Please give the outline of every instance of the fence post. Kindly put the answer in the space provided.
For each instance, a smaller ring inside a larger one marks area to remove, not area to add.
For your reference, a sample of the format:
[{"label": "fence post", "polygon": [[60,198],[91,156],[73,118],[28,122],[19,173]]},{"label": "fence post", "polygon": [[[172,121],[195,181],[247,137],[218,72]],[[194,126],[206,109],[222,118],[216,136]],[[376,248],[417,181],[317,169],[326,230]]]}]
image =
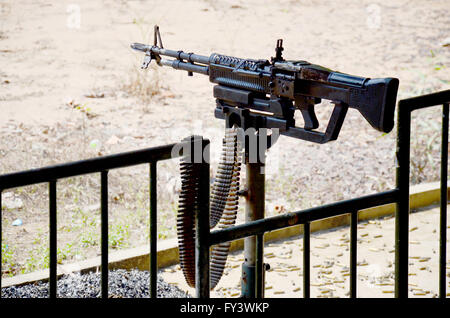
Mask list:
[{"label": "fence post", "polygon": [[449,121],[449,104],[446,102],[443,106],[442,127],[441,159],[441,181],[440,188],[441,186],[440,205],[440,251],[439,255],[440,259],[439,264],[439,298],[446,298],[446,260],[447,252],[446,254],[447,242],[447,202],[448,198],[447,191],[448,165],[448,143]]},{"label": "fence post", "polygon": [[[195,237],[195,274],[196,298],[210,298],[210,274],[209,276],[210,250],[209,238],[210,230],[210,209],[209,205],[210,185],[210,175],[209,140],[196,137],[192,139],[193,144],[191,150],[201,149],[202,152],[201,169],[199,177],[199,197],[198,199],[199,205],[195,219],[196,236]],[[191,160],[197,157],[192,150],[191,154]],[[201,148],[200,148],[194,144],[198,143],[201,142]]]},{"label": "fence post", "polygon": [[0,189],[0,298],[2,297],[1,288],[2,276],[1,278],[2,268],[2,245],[3,247],[2,238],[2,189]]},{"label": "fence post", "polygon": [[56,180],[49,181],[49,257],[50,261],[49,268],[49,294],[50,298],[57,298],[57,195]]},{"label": "fence post", "polygon": [[149,206],[150,213],[149,217],[150,221],[149,231],[150,235],[150,253],[149,258],[150,286],[150,298],[157,298],[157,161],[149,163],[149,195],[150,199]]},{"label": "fence post", "polygon": [[396,157],[397,162],[396,169],[396,187],[398,191],[398,195],[396,204],[395,223],[395,297],[400,298],[408,298],[408,273],[409,225],[409,184],[410,162],[410,145],[411,113],[410,109],[403,105],[401,100],[398,107],[398,127]]},{"label": "fence post", "polygon": [[108,298],[108,292],[109,256],[109,250],[108,227],[108,171],[101,171],[101,233],[101,298]]},{"label": "fence post", "polygon": [[[257,243],[258,237],[256,236],[252,236],[244,238],[244,256],[245,260],[242,266],[241,291],[242,297],[247,298],[253,298],[262,296],[261,288],[263,288],[262,273],[256,273],[256,268],[258,263],[258,269],[263,270],[262,262],[263,250],[263,242]],[[246,157],[246,167],[247,189],[245,215],[245,221],[249,222],[264,218],[265,179],[264,168],[265,166],[263,162],[250,163]],[[257,244],[259,249],[259,253],[257,253]],[[257,287],[260,291],[256,291]],[[261,241],[262,237],[259,238]]]},{"label": "fence post", "polygon": [[303,297],[306,299],[310,298],[310,222],[305,222],[303,225]]},{"label": "fence post", "polygon": [[350,219],[350,298],[357,298],[357,241],[357,237],[358,215],[358,211],[356,210],[351,212]]}]

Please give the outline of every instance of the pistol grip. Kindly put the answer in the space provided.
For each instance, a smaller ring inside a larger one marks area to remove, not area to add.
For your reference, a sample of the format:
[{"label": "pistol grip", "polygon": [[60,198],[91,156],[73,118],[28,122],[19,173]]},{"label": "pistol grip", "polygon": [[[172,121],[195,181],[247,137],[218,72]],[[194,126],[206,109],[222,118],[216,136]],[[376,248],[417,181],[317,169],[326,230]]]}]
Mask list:
[{"label": "pistol grip", "polygon": [[314,110],[314,105],[312,104],[306,104],[308,105],[303,105],[300,109],[301,112],[304,120],[304,129],[308,130],[315,129],[319,127],[319,123],[315,113]]}]

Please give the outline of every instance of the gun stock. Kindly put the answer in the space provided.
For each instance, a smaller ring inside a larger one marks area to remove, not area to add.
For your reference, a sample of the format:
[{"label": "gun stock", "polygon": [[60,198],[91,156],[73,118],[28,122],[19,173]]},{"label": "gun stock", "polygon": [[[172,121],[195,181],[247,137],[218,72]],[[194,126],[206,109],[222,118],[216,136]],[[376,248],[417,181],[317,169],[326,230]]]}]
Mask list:
[{"label": "gun stock", "polygon": [[328,72],[323,70],[317,71],[317,67],[305,67],[309,71],[302,73],[302,78],[297,86],[296,93],[302,95],[321,98],[346,103],[348,107],[357,109],[372,127],[380,131],[387,133],[391,131],[394,125],[394,114],[399,81],[397,78],[379,78],[373,79],[355,76],[337,72]]},{"label": "gun stock", "polygon": [[328,82],[349,87],[350,89],[350,95],[347,102],[350,107],[357,109],[370,124],[371,126],[380,131],[387,133],[391,131],[394,125],[394,113],[399,80],[395,78],[381,78],[371,79],[335,72],[331,72],[328,77]]},{"label": "gun stock", "polygon": [[365,103],[362,103],[354,106],[370,124],[374,128],[380,131],[387,133],[393,129],[394,123],[394,114],[399,80],[395,78],[378,78],[376,79],[371,79],[364,85],[368,92],[368,98]]}]

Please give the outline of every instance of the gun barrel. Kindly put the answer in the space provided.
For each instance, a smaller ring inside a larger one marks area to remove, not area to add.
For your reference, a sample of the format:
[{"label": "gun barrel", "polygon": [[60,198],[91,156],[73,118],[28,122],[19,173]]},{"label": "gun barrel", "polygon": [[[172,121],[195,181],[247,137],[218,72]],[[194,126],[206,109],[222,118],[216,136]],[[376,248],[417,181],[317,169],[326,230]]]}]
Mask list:
[{"label": "gun barrel", "polygon": [[176,51],[163,48],[156,46],[152,46],[139,43],[134,43],[130,45],[132,49],[144,52],[151,52],[157,55],[172,57],[181,60],[185,60],[191,63],[198,63],[206,65],[210,65],[209,64],[210,57],[196,54],[192,53],[186,53],[182,51]]},{"label": "gun barrel", "polygon": [[161,64],[165,66],[169,66],[175,69],[185,70],[185,71],[203,74],[204,75],[209,75],[209,67],[207,66],[193,64],[184,62],[179,60],[175,60],[161,59],[160,64]]}]

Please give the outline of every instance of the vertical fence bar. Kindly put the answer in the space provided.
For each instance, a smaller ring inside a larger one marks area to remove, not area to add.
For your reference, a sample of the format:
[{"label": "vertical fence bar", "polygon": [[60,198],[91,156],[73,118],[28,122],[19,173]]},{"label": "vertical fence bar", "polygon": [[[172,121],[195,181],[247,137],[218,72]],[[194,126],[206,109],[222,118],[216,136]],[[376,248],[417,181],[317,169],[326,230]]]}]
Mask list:
[{"label": "vertical fence bar", "polygon": [[149,179],[150,208],[150,248],[150,261],[149,265],[150,279],[150,298],[157,298],[157,162],[151,162],[149,165],[150,171]]},{"label": "vertical fence bar", "polygon": [[303,294],[304,298],[310,298],[310,224],[311,223],[307,222],[303,224]]},{"label": "vertical fence bar", "polygon": [[101,171],[101,298],[108,298],[108,171]]},{"label": "vertical fence bar", "polygon": [[[199,140],[202,144],[201,149],[203,152],[200,175],[199,178],[199,205],[195,221],[196,228],[195,247],[195,274],[196,298],[210,298],[210,275],[209,270],[210,248],[209,239],[210,229],[209,227],[210,223],[209,206],[210,178],[209,171],[210,167],[209,150],[209,141],[202,138],[200,139],[194,139],[194,143]],[[197,149],[199,148],[194,146],[190,149]]]},{"label": "vertical fence bar", "polygon": [[3,244],[2,241],[2,192],[0,188],[0,299],[2,296],[1,290],[2,276],[2,249]]},{"label": "vertical fence bar", "polygon": [[442,128],[441,160],[441,181],[440,188],[441,186],[440,205],[440,233],[439,278],[439,298],[446,298],[446,260],[447,252],[446,254],[447,240],[447,201],[448,197],[447,192],[448,163],[448,142],[449,120],[449,104],[447,103],[443,105]]},{"label": "vertical fence bar", "polygon": [[350,217],[351,215],[350,226],[350,298],[357,298],[357,233],[358,215],[358,211],[352,211]]},{"label": "vertical fence bar", "polygon": [[49,292],[50,298],[57,298],[57,201],[56,184],[56,180],[49,181],[49,255],[49,262],[50,260],[49,269]]},{"label": "vertical fence bar", "polygon": [[403,106],[400,101],[398,109],[398,130],[396,156],[397,161],[396,174],[396,186],[399,192],[396,205],[395,220],[395,297],[400,298],[408,298],[408,272],[409,226],[409,188],[410,156],[410,140],[411,118],[411,110]]},{"label": "vertical fence bar", "polygon": [[263,252],[264,254],[264,234],[259,234],[256,238],[256,254],[255,271],[256,269],[255,278],[255,297],[258,298],[263,298],[264,292],[264,268],[263,264],[264,258]]}]

